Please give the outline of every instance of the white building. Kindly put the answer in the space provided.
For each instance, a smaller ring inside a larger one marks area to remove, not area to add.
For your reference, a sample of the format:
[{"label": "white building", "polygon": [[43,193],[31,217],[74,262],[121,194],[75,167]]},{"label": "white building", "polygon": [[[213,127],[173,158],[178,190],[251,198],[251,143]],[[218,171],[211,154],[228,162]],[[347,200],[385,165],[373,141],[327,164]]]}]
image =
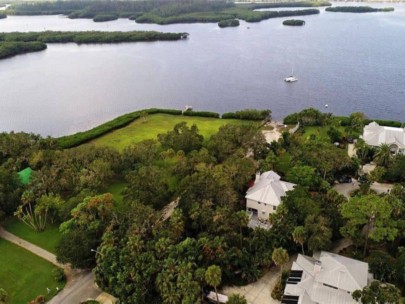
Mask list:
[{"label": "white building", "polygon": [[400,128],[381,126],[377,122],[372,122],[363,128],[363,133],[362,138],[368,145],[377,147],[383,144],[388,144],[393,154],[399,153],[404,154],[405,150],[405,128]]},{"label": "white building", "polygon": [[328,252],[321,252],[319,257],[314,258],[299,254],[296,261],[293,263],[283,296],[282,304],[351,304],[357,303],[352,297],[352,292],[358,289],[363,289],[371,281],[372,277],[368,272],[369,268],[367,263],[356,260]]},{"label": "white building", "polygon": [[296,184],[282,181],[280,180],[280,176],[273,171],[267,171],[260,175],[260,173],[256,175],[256,178],[253,186],[249,188],[245,197],[246,199],[246,210],[254,217],[261,221],[268,221],[270,213],[274,213],[281,202],[281,198],[286,195],[286,192],[292,190]]}]

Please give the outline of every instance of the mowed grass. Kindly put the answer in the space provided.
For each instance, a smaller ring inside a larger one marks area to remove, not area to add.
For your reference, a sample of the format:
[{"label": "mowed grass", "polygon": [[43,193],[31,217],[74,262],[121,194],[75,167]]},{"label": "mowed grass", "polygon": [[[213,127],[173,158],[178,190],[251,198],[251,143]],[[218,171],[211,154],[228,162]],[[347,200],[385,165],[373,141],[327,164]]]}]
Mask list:
[{"label": "mowed grass", "polygon": [[111,193],[118,204],[121,205],[123,202],[123,193],[122,193],[126,186],[126,183],[122,181],[116,181],[110,185],[106,190],[106,192]]},{"label": "mowed grass", "polygon": [[61,233],[59,231],[59,226],[57,225],[48,224],[45,231],[41,232],[35,231],[22,222],[15,218],[9,218],[4,224],[4,228],[11,233],[50,252],[55,254],[56,247],[59,243],[61,237]]},{"label": "mowed grass", "polygon": [[229,124],[241,125],[251,123],[253,122],[230,119],[221,119],[201,117],[180,116],[164,114],[156,114],[147,116],[145,121],[143,118],[135,120],[134,122],[123,128],[115,130],[109,133],[91,141],[88,143],[97,146],[106,146],[115,148],[121,151],[126,147],[132,144],[148,139],[156,139],[158,134],[165,133],[173,129],[175,125],[181,122],[186,122],[188,126],[195,124],[198,128],[201,135],[203,135],[205,139],[207,139],[218,131],[220,127]]},{"label": "mowed grass", "polygon": [[[50,263],[24,249],[5,240],[0,238],[0,287],[6,290],[10,298],[9,304],[24,304],[34,299],[39,295],[44,295],[46,300],[50,300],[56,293],[56,287],[63,288],[64,284],[58,283],[54,280],[52,270],[56,267]],[[52,291],[48,295],[46,287]]]}]

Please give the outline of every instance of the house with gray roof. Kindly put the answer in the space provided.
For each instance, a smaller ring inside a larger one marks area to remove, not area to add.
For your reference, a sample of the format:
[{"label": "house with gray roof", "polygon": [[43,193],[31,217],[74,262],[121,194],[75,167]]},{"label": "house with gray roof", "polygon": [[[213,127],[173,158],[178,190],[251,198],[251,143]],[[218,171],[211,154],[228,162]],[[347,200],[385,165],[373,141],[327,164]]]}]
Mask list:
[{"label": "house with gray roof", "polygon": [[370,283],[372,277],[369,273],[369,268],[367,263],[363,262],[336,254],[322,251],[318,256],[311,257],[299,254],[296,261],[293,263],[289,277],[286,284],[282,304],[351,304],[357,303],[352,297],[352,293],[358,289],[362,289]]},{"label": "house with gray roof", "polygon": [[[277,208],[281,203],[281,198],[286,195],[286,193],[294,188],[295,184],[283,181],[279,175],[273,171],[268,171],[261,174],[259,172],[252,187],[248,189],[245,197],[246,199],[246,209],[252,218],[264,223],[269,220],[269,215],[275,212]],[[252,225],[248,225],[254,228]]]},{"label": "house with gray roof", "polygon": [[401,128],[382,126],[375,122],[371,122],[371,123],[364,127],[363,132],[362,138],[368,145],[377,147],[383,144],[389,144],[392,154],[398,154],[396,153],[405,154],[405,129]]}]

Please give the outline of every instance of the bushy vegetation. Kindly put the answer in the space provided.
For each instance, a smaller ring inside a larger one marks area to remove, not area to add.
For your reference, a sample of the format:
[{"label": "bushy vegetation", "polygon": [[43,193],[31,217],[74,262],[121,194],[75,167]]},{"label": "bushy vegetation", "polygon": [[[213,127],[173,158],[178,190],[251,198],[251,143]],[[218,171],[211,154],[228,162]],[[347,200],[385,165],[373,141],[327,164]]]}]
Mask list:
[{"label": "bushy vegetation", "polygon": [[[154,23],[161,24],[184,23],[207,22],[219,22],[224,20],[237,19],[242,19],[248,22],[258,22],[269,18],[315,14],[319,13],[319,10],[313,9],[290,11],[269,11],[265,12],[257,11],[253,11],[257,8],[263,8],[263,5],[236,5],[232,2],[222,1],[192,0],[188,0],[180,3],[175,1],[140,1],[132,2],[116,1],[112,2],[102,1],[72,1],[66,2],[62,1],[54,2],[27,3],[17,4],[7,10],[7,14],[26,15],[57,14],[64,14],[71,18],[90,18],[96,21],[98,15],[114,15],[134,19],[139,23]],[[279,8],[286,7],[314,7],[331,5],[327,2],[298,2],[294,3],[276,3],[266,6]]]},{"label": "bushy vegetation", "polygon": [[108,43],[131,42],[145,41],[168,40],[177,40],[182,39],[182,36],[186,33],[164,33],[152,31],[141,31],[119,32],[102,32],[98,31],[76,32],[45,31],[47,32],[22,32],[0,33],[0,42],[31,42],[54,43],[69,43],[73,42],[78,44],[85,43]]},{"label": "bushy vegetation", "polygon": [[96,15],[93,19],[94,22],[103,22],[116,20],[118,19],[118,15],[112,14],[102,14],[100,15]]},{"label": "bushy vegetation", "polygon": [[206,117],[218,118],[220,117],[219,113],[203,111],[186,111],[182,114],[185,116],[189,116]]},{"label": "bushy vegetation", "polygon": [[7,16],[6,14],[1,12],[0,15],[0,19],[4,19],[8,17]]},{"label": "bushy vegetation", "polygon": [[3,59],[17,55],[26,53],[35,52],[41,51],[46,49],[47,47],[45,43],[38,41],[27,42],[15,41],[1,41],[0,44],[0,59]]},{"label": "bushy vegetation", "polygon": [[277,8],[292,7],[322,7],[329,6],[333,5],[330,2],[326,1],[301,1],[299,2],[290,2],[270,3],[264,3],[244,4],[240,4],[240,6],[244,6],[249,7],[255,9]]},{"label": "bushy vegetation", "polygon": [[283,21],[283,25],[292,26],[301,26],[305,24],[305,21],[304,20],[300,20],[290,19],[291,20],[287,20]]},{"label": "bushy vegetation", "polygon": [[251,120],[255,120],[259,121],[266,120],[271,120],[271,110],[262,110],[250,109],[247,109],[243,110],[234,112],[230,112],[222,114],[222,118],[225,119],[234,119]]},{"label": "bushy vegetation", "polygon": [[47,48],[46,43],[68,43],[73,42],[78,44],[93,43],[109,43],[132,42],[148,41],[167,40],[178,40],[183,38],[187,33],[161,33],[152,31],[112,32],[98,32],[94,31],[88,32],[56,32],[49,31],[45,32],[30,32],[24,33],[20,32],[4,33],[0,33],[0,59],[1,59],[25,53],[41,51]]},{"label": "bushy vegetation", "polygon": [[235,19],[230,19],[228,20],[223,20],[218,23],[218,26],[222,28],[227,27],[236,27],[240,25],[240,24],[239,20]]},{"label": "bushy vegetation", "polygon": [[334,7],[330,7],[326,8],[326,11],[331,12],[335,12],[354,13],[361,13],[380,12],[389,12],[394,11],[394,8],[392,7],[379,8],[375,8],[367,6],[338,6]]}]

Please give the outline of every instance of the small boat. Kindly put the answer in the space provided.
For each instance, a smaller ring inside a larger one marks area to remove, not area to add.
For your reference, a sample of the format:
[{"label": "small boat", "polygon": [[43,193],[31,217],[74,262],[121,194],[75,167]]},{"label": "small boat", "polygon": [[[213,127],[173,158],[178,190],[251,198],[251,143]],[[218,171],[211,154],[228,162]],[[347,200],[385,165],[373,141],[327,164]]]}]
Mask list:
[{"label": "small boat", "polygon": [[292,70],[291,75],[285,78],[284,79],[285,82],[289,82],[289,83],[298,81],[298,78],[294,76],[293,69]]}]

